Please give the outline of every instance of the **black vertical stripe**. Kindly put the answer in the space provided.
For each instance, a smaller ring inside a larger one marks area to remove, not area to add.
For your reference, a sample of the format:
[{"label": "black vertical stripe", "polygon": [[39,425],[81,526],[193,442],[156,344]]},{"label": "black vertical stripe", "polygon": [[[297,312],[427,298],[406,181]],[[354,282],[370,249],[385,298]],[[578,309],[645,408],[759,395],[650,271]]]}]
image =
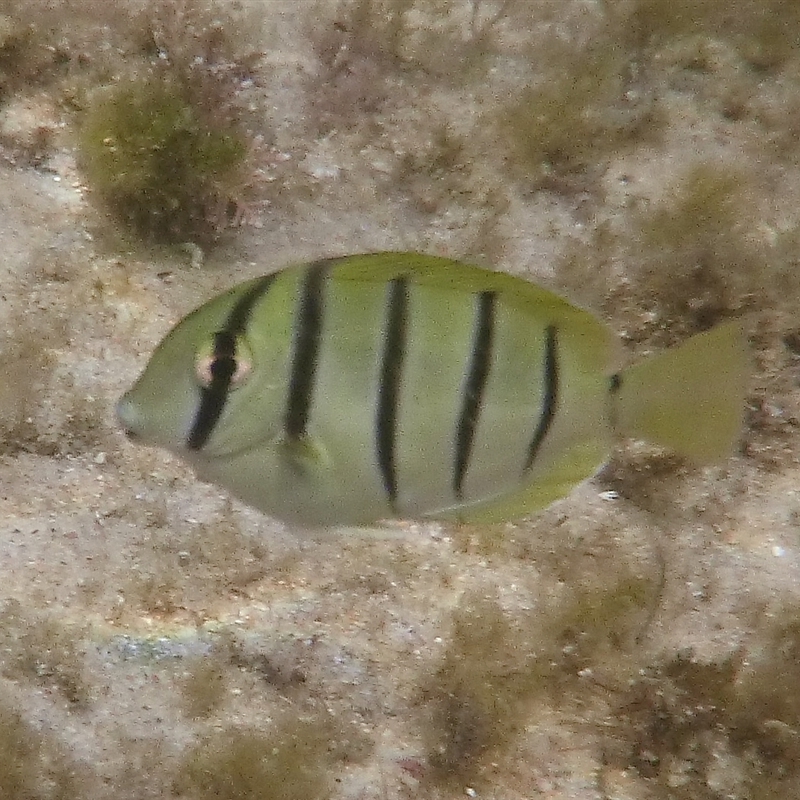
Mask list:
[{"label": "black vertical stripe", "polygon": [[475,321],[470,360],[463,385],[461,406],[456,428],[453,482],[453,491],[456,499],[463,500],[463,487],[470,461],[476,428],[481,412],[484,392],[488,378],[493,353],[495,317],[495,306],[496,294],[491,291],[484,291],[477,295]]},{"label": "black vertical stripe", "polygon": [[220,418],[230,391],[232,379],[236,372],[236,341],[246,327],[255,305],[267,292],[276,278],[275,274],[264,277],[255,283],[235,304],[222,328],[213,335],[212,361],[210,367],[211,381],[200,389],[200,400],[186,442],[187,449],[199,450],[204,446]]},{"label": "black vertical stripe", "polygon": [[286,435],[289,440],[301,438],[306,435],[313,399],[321,338],[324,302],[323,289],[330,265],[327,261],[310,264],[303,279],[294,320],[294,333],[288,392],[285,413],[284,426]]},{"label": "black vertical stripe", "polygon": [[406,277],[399,277],[389,281],[385,329],[378,386],[376,428],[376,446],[378,463],[384,487],[392,509],[395,509],[398,493],[395,459],[397,426],[403,363],[405,356],[407,333],[408,283]]},{"label": "black vertical stripe", "polygon": [[612,430],[618,430],[618,406],[617,399],[622,387],[622,375],[618,372],[610,376],[609,381],[609,412]]},{"label": "black vertical stripe", "polygon": [[524,471],[528,471],[532,466],[541,445],[552,423],[558,400],[559,378],[559,371],[557,347],[557,331],[555,325],[549,325],[545,332],[545,347],[543,369],[543,380],[544,388],[542,404],[537,425],[528,448]]}]

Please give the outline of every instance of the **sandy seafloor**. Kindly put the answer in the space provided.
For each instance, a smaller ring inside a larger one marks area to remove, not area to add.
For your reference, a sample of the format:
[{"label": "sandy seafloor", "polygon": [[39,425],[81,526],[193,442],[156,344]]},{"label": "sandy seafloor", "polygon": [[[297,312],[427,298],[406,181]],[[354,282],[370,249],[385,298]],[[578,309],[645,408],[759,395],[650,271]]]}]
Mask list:
[{"label": "sandy seafloor", "polygon": [[[632,206],[658,202],[694,161],[740,170],[748,176],[749,228],[769,246],[798,226],[799,154],[757,149],[758,124],[721,115],[716,100],[727,88],[736,53],[717,41],[714,65],[681,83],[680,64],[657,84],[667,123],[659,138],[606,154],[592,185],[532,186],[501,173],[488,136],[464,148],[458,164],[398,174],[403,155],[425,153],[444,121],[467,140],[506,99],[547,74],[521,56],[515,20],[497,29],[501,55],[483,83],[393,78],[354,128],[339,122],[314,131],[308,78],[316,72],[308,21],[291,3],[270,2],[263,98],[279,189],[198,266],[187,255],[116,247],[78,172],[69,123],[39,89],[3,111],[5,158],[0,164],[0,412],[7,435],[0,466],[0,715],[0,797],[158,798],[175,796],[383,798],[446,797],[602,799],[800,797],[800,469],[797,462],[798,362],[783,340],[797,325],[794,302],[741,304],[753,339],[753,376],[742,450],[718,466],[699,471],[641,448],[620,450],[610,469],[532,519],[487,530],[410,523],[383,535],[347,532],[313,539],[231,501],[165,454],[129,444],[115,426],[112,405],[143,367],[159,338],[188,310],[238,280],[309,258],[357,251],[418,249],[489,264],[575,291],[575,262],[568,287],[557,267],[572,242],[590,242],[597,228],[620,226]],[[556,36],[591,36],[598,12],[591,4],[566,3]],[[37,165],[18,155],[28,125],[53,125],[53,148]],[[613,290],[628,315],[648,288],[621,263]],[[618,325],[603,286],[587,273],[584,301]],[[270,777],[271,763],[288,747],[300,755]],[[251,738],[238,757],[226,750],[240,733]],[[478,632],[467,632],[472,608]]]}]

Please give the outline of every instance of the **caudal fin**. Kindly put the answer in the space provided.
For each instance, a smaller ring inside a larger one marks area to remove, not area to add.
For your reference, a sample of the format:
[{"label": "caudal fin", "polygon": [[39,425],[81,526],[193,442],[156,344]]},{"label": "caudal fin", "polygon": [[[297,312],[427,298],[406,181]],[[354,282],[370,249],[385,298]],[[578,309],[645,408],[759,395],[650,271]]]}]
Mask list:
[{"label": "caudal fin", "polygon": [[745,390],[750,366],[746,338],[740,322],[730,322],[695,336],[677,347],[636,364],[622,372],[616,396],[616,418],[619,431],[623,436],[642,439],[667,447],[699,464],[720,460],[731,454],[742,430]]}]

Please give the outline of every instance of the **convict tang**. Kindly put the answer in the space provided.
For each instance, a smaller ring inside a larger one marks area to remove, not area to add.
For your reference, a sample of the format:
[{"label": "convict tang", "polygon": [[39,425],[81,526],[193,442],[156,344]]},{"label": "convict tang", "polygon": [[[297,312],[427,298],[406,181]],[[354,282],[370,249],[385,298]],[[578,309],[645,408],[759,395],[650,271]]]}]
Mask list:
[{"label": "convict tang", "polygon": [[598,470],[620,436],[637,437],[666,446],[702,464],[729,455],[740,431],[747,360],[744,337],[738,323],[727,323],[619,372],[612,371],[615,337],[594,315],[523,279],[445,259],[413,253],[376,253],[321,260],[248,281],[208,301],[177,324],[159,345],[135,386],[118,402],[117,416],[129,437],[167,449],[187,460],[201,478],[219,485],[247,503],[277,518],[309,526],[365,525],[386,518],[437,518],[467,521],[512,519],[547,505]]}]

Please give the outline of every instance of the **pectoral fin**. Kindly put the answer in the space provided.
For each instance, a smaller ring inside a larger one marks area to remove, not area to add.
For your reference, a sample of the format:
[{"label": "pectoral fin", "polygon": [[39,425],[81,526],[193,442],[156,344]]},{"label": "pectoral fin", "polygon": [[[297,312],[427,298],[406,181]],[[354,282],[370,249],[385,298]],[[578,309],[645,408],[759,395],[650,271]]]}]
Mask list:
[{"label": "pectoral fin", "polygon": [[306,434],[299,437],[281,439],[278,444],[280,453],[290,466],[292,470],[297,472],[299,476],[307,477],[328,468],[331,462],[330,456],[321,442],[312,435]]}]

